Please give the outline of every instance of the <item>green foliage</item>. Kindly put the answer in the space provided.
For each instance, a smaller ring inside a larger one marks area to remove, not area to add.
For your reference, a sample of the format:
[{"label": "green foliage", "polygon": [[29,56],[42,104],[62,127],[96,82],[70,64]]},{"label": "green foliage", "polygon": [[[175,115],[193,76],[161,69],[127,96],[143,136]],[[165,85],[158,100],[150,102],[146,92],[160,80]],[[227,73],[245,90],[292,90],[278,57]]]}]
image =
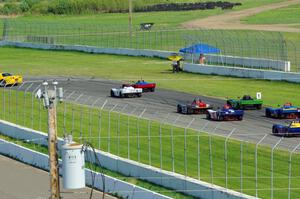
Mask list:
[{"label": "green foliage", "polygon": [[21,9],[20,9],[19,5],[12,3],[7,3],[1,8],[0,9],[0,13],[6,15],[15,15],[21,13]]}]

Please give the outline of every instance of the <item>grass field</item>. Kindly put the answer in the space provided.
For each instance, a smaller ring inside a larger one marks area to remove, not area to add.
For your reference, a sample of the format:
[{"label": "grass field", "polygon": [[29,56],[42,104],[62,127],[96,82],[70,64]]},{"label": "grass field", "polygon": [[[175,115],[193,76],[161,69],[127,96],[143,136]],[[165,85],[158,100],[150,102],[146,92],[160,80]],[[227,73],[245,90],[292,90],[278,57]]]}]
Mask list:
[{"label": "grass field", "polygon": [[250,24],[292,24],[294,23],[299,25],[300,21],[300,4],[296,5],[269,11],[263,12],[256,15],[245,18],[243,21]]},{"label": "grass field", "polygon": [[72,52],[67,52],[45,51],[27,49],[7,48],[0,48],[0,57],[1,63],[0,70],[30,76],[69,76],[105,78],[119,80],[126,82],[142,78],[148,81],[155,81],[159,88],[163,88],[196,94],[216,97],[225,99],[225,97],[236,97],[248,93],[253,95],[258,91],[262,92],[265,105],[271,105],[275,106],[290,101],[297,105],[300,105],[299,100],[300,93],[296,92],[300,88],[300,84],[274,81],[260,80],[228,77],[209,75],[192,74],[186,73],[172,74],[171,69],[170,62],[165,60],[148,58],[106,55],[101,55]]},{"label": "grass field", "polygon": [[[78,105],[68,104],[59,104],[58,109],[58,133],[61,138],[65,132],[72,134],[77,141],[82,142],[87,141],[92,142],[94,146],[104,151],[170,171],[174,171],[181,174],[187,173],[188,176],[208,182],[212,182],[221,186],[225,186],[225,165],[224,138],[190,130],[184,131],[184,129],[163,124],[154,121],[150,121],[112,112],[110,115],[107,111],[102,111]],[[26,94],[24,99],[24,93],[6,90],[1,90],[0,97],[0,103],[2,107],[0,118],[15,123],[45,132],[47,129],[47,116],[46,111],[42,109],[40,101],[32,98],[30,94]],[[250,143],[229,140],[227,145],[228,177],[228,188],[254,195],[255,191],[255,146]],[[288,176],[288,163],[289,155],[286,151],[275,150],[274,155],[274,198],[287,198]],[[270,148],[260,146],[258,149],[258,193],[260,198],[269,198],[271,193],[271,171],[271,153]],[[300,181],[299,176],[299,166],[300,157],[298,153],[292,156],[292,198],[296,198],[300,193],[298,187]]]}]

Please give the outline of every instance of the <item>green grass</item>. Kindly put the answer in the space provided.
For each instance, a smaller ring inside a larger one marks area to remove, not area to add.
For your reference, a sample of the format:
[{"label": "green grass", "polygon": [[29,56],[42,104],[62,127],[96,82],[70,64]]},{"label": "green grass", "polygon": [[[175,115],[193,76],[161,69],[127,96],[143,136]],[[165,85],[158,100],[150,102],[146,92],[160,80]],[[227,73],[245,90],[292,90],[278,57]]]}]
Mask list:
[{"label": "green grass", "polygon": [[243,78],[238,78],[209,75],[192,74],[186,73],[172,74],[171,69],[170,62],[165,60],[148,58],[108,55],[101,55],[72,52],[42,51],[29,49],[7,48],[0,48],[1,71],[15,73],[30,76],[68,76],[105,78],[119,80],[126,82],[133,81],[142,78],[148,81],[156,81],[158,88],[162,88],[215,97],[225,99],[225,97],[235,98],[244,94],[249,94],[253,95],[260,90],[263,95],[264,104],[275,106],[290,101],[296,105],[300,105],[299,100],[300,92],[294,92],[300,89],[300,84],[291,83],[276,81],[259,80]]},{"label": "green grass", "polygon": [[250,24],[291,24],[295,23],[299,25],[300,21],[300,4],[296,4],[298,5],[294,5],[274,10],[267,11],[251,16],[248,17],[242,20],[243,21]]},{"label": "green grass", "polygon": [[[74,16],[56,16],[52,15],[40,16],[38,17],[30,15],[19,17],[18,20],[25,21],[29,21],[35,23],[63,23],[68,24],[74,22],[79,24],[81,23],[109,25],[127,25],[128,21],[128,14],[124,13],[120,14],[116,13],[101,13],[99,14],[88,15]],[[229,11],[223,11],[220,9],[215,9],[211,10],[202,10],[190,11],[168,12],[162,12],[140,13],[133,13],[133,22],[136,26],[143,22],[149,22],[149,16],[151,13],[151,22],[155,22],[155,26],[165,26],[172,27],[177,26],[186,21],[223,13]],[[278,2],[282,2],[284,0],[242,0],[238,1],[234,0],[227,0],[230,2],[240,2],[244,5],[235,7],[233,10],[240,10],[244,9]],[[180,2],[176,0],[175,2]],[[151,3],[156,3],[155,1]]]},{"label": "green grass", "polygon": [[[153,191],[170,197],[176,199],[192,199],[193,197],[188,196],[160,186],[154,184],[149,182],[137,179],[133,177],[128,177],[116,172],[111,171],[105,168],[89,163],[85,162],[87,168],[94,171],[101,172],[104,174],[118,179],[144,188]],[[48,149],[47,147],[36,144],[31,141],[27,141],[15,139],[1,134],[1,131],[0,134],[0,139],[10,142],[41,153],[48,155]]]},{"label": "green grass", "polygon": [[[188,176],[208,182],[212,182],[221,186],[225,186],[225,167],[224,138],[216,136],[210,136],[205,133],[196,132],[190,129],[185,132],[184,129],[164,124],[162,125],[155,121],[139,120],[135,117],[125,115],[112,112],[110,116],[108,112],[73,104],[58,104],[58,134],[61,138],[64,132],[71,133],[78,142],[90,141],[96,147],[104,151],[108,151],[113,154],[160,168],[172,171],[172,164],[174,159],[174,168],[176,173],[185,174],[185,169],[184,140],[186,140],[186,154],[187,166],[186,168]],[[17,92],[7,90],[0,92],[0,103],[2,107],[0,118],[15,123],[45,132],[47,129],[47,116],[46,111],[40,108],[41,102],[33,98],[33,107],[31,95],[26,93],[24,101],[23,92]],[[255,148],[254,144],[248,143],[243,143],[233,140],[229,140],[228,145],[228,188],[232,189],[253,195],[255,194]],[[287,198],[288,176],[288,152],[280,150],[275,150],[274,155],[274,198]],[[270,198],[270,156],[270,148],[261,146],[258,149],[258,179],[259,197],[264,198]],[[300,182],[299,175],[299,164],[300,158],[299,154],[294,154],[292,158],[292,188],[293,186],[292,194],[293,198],[297,198],[300,193],[298,186]],[[210,165],[210,153],[212,154],[212,171]],[[198,159],[198,139],[199,143],[200,159]],[[241,144],[243,159],[241,168]],[[200,161],[200,174],[198,171],[198,161]],[[172,137],[173,139],[173,148],[174,156],[172,156]],[[210,151],[209,142],[212,147]],[[243,180],[241,187],[241,176]],[[159,157],[161,152],[162,158]],[[162,143],[161,148],[159,143]]]}]

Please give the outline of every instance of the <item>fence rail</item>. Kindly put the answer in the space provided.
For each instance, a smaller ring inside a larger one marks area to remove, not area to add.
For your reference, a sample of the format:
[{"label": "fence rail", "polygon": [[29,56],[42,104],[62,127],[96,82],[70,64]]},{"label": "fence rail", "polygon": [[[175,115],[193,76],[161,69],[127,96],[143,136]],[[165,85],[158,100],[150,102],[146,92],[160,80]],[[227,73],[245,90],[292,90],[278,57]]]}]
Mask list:
[{"label": "fence rail", "polygon": [[[293,147],[292,151],[284,151],[279,148],[285,140],[276,141],[269,147],[262,145],[263,141],[268,135],[262,136],[256,145],[248,142],[231,139],[236,131],[227,132],[227,137],[221,137],[188,128],[192,122],[184,128],[174,126],[179,120],[174,120],[173,125],[166,122],[168,116],[160,121],[144,119],[145,110],[140,110],[139,114],[132,115],[136,111],[124,105],[112,104],[102,99],[97,100],[85,95],[76,95],[72,92],[66,95],[66,102],[58,105],[58,128],[59,136],[71,133],[78,142],[89,141],[103,151],[169,171],[179,173],[193,178],[212,183],[247,194],[263,198],[298,198],[300,191],[299,183],[300,179],[300,164],[299,145]],[[10,87],[3,87],[0,93],[1,114],[0,118],[27,127],[45,132],[47,131],[47,115],[40,100],[34,98],[34,94],[38,87],[28,82],[24,91],[18,91]],[[85,99],[82,105],[78,104],[80,97]],[[212,129],[212,133],[218,129],[218,124]],[[73,103],[68,102],[72,99]]]},{"label": "fence rail", "polygon": [[274,60],[289,61],[291,62],[292,71],[299,71],[300,65],[299,48],[291,41],[286,41],[283,35],[278,32],[268,32],[241,30],[220,30],[198,29],[167,28],[159,26],[155,26],[150,30],[140,30],[140,27],[134,27],[132,35],[128,32],[128,26],[105,26],[101,24],[87,23],[41,23],[37,22],[33,23],[28,21],[11,19],[4,21],[2,26],[3,30],[2,38],[6,40],[11,41],[50,44],[85,45],[98,47],[117,48],[148,49],[156,50],[177,51],[181,48],[198,43],[205,43],[216,47],[220,49],[222,55],[245,57],[261,58]]}]

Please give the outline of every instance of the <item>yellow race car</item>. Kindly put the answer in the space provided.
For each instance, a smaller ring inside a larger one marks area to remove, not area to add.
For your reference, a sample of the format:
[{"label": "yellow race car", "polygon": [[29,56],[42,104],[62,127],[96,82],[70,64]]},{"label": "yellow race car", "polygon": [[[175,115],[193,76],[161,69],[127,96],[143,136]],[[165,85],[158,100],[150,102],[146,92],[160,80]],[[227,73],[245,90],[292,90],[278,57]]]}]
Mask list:
[{"label": "yellow race car", "polygon": [[0,73],[0,86],[5,87],[3,86],[12,85],[17,85],[23,83],[23,79],[22,76],[17,75],[13,75],[9,73]]}]

